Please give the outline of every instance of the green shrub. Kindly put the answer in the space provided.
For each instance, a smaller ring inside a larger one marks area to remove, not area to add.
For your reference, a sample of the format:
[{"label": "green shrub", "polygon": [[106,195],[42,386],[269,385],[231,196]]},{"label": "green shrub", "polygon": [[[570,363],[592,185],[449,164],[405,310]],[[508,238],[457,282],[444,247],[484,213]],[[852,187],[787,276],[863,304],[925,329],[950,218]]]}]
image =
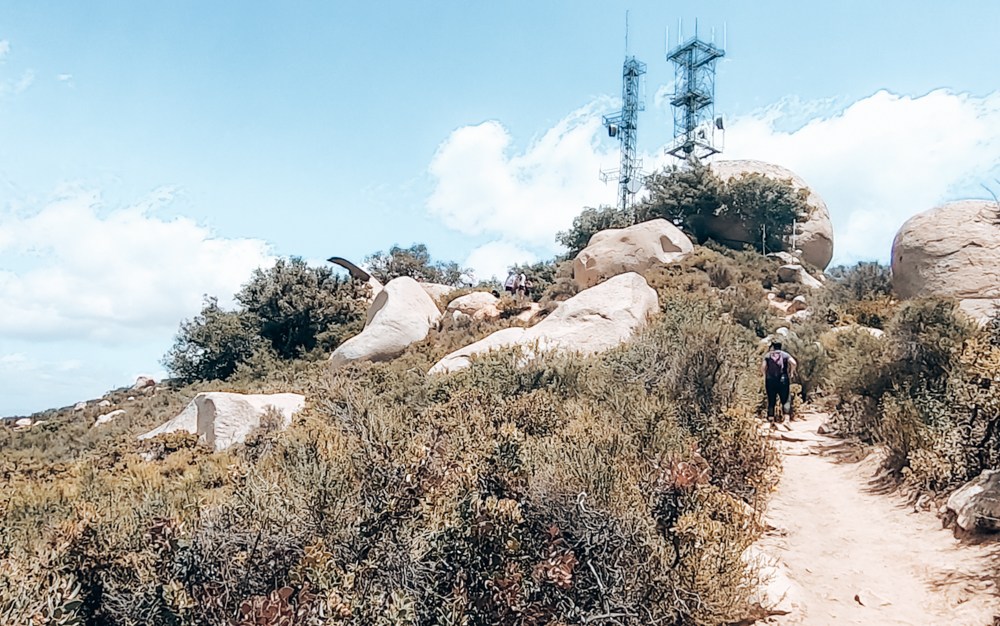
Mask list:
[{"label": "green shrub", "polygon": [[[255,335],[269,349],[240,360],[229,381],[165,386],[155,394],[128,400],[129,389],[108,396],[127,410],[124,421],[93,430],[98,408],[51,412],[52,429],[0,434],[0,616],[15,615],[14,623],[51,599],[85,623],[170,625],[248,622],[269,618],[306,623],[402,624],[591,623],[613,610],[621,624],[717,624],[737,621],[758,579],[741,555],[760,530],[746,519],[745,503],[760,505],[772,488],[778,457],[753,416],[760,394],[757,336],[737,320],[739,308],[718,290],[760,295],[762,268],[772,262],[747,253],[702,250],[695,262],[666,270],[705,279],[705,294],[661,286],[661,312],[649,327],[615,349],[590,357],[513,347],[472,359],[469,367],[449,375],[428,377],[425,372],[441,355],[512,323],[512,319],[435,332],[391,362],[331,368],[304,358],[282,358],[270,343],[314,322],[282,312],[273,335]],[[308,396],[307,408],[283,431],[272,414],[231,451],[211,453],[195,436],[175,433],[139,443],[134,435],[175,416],[193,395],[206,389],[259,393],[297,391]],[[256,315],[272,315],[298,295],[261,285],[253,290]],[[64,448],[51,463],[46,441]],[[546,292],[554,302],[560,279],[559,275]]]},{"label": "green shrub", "polygon": [[936,384],[946,379],[951,369],[958,361],[967,341],[979,332],[958,310],[955,300],[927,298],[909,300],[901,304],[888,326],[888,335],[894,349],[894,375],[905,380],[915,379],[928,384]]},{"label": "green shrub", "polygon": [[343,341],[363,329],[370,288],[360,281],[335,277],[329,268],[309,268],[300,258],[279,259],[272,268],[255,270],[251,278],[235,296],[241,307],[235,311],[222,311],[215,297],[208,297],[200,314],[191,320],[182,322],[173,346],[161,362],[180,383],[230,379],[242,369],[251,376],[261,376],[277,368],[280,361],[308,356],[313,359],[322,358]]},{"label": "green shrub", "polygon": [[646,186],[649,191],[648,199],[635,209],[637,221],[645,221],[657,218],[663,218],[690,233],[700,243],[707,241],[707,229],[708,221],[722,205],[726,186],[712,174],[709,167],[696,162],[689,167],[665,169],[650,175],[646,180]]},{"label": "green shrub", "polygon": [[744,174],[726,181],[719,180],[707,166],[694,162],[690,166],[657,172],[648,177],[646,185],[650,192],[648,199],[636,209],[637,222],[661,217],[684,229],[699,243],[705,243],[713,234],[713,228],[719,219],[736,224],[745,234],[745,240],[718,242],[739,249],[748,243],[756,246],[763,241],[768,251],[784,250],[786,237],[791,234],[795,221],[810,212],[805,190],[796,190],[788,180],[780,181],[758,174]]},{"label": "green shrub", "polygon": [[842,290],[847,298],[858,301],[889,299],[892,295],[892,283],[891,268],[875,262],[867,263],[862,262],[852,266],[839,266],[827,269],[826,273],[833,281],[833,285]]},{"label": "green shrub", "polygon": [[406,249],[394,245],[387,253],[377,252],[365,258],[364,262],[370,274],[385,285],[394,278],[406,276],[421,282],[437,283],[457,287],[462,286],[470,272],[469,268],[462,268],[454,261],[431,263],[429,254],[424,244],[415,244]]},{"label": "green shrub", "polygon": [[228,312],[219,308],[216,297],[207,298],[200,314],[191,320],[182,322],[173,346],[165,356],[162,363],[175,379],[185,383],[200,380],[227,379],[235,373],[241,363],[247,362],[260,353],[268,351],[269,347],[264,338],[260,336],[258,321],[254,316],[245,312]]}]

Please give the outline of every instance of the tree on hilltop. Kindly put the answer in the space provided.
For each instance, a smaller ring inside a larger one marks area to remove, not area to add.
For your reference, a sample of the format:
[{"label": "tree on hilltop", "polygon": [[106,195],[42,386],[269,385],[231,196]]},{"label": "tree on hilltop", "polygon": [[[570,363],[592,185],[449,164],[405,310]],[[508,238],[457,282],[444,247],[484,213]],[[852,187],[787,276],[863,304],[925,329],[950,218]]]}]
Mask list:
[{"label": "tree on hilltop", "polygon": [[377,252],[365,258],[364,263],[370,274],[384,284],[397,277],[407,276],[421,282],[435,283],[458,287],[462,285],[466,276],[472,272],[469,268],[462,268],[454,261],[431,263],[429,254],[424,244],[416,244],[406,249],[394,245],[387,253]]},{"label": "tree on hilltop", "polygon": [[201,314],[182,322],[172,347],[161,361],[173,377],[185,383],[200,380],[224,380],[232,377],[242,367],[304,357],[309,353],[325,353],[334,349],[345,339],[361,330],[364,322],[366,287],[362,282],[336,276],[326,267],[309,267],[301,258],[279,259],[271,268],[255,270],[251,278],[234,297],[240,306],[234,311],[226,311],[219,307],[217,297],[206,297]]}]

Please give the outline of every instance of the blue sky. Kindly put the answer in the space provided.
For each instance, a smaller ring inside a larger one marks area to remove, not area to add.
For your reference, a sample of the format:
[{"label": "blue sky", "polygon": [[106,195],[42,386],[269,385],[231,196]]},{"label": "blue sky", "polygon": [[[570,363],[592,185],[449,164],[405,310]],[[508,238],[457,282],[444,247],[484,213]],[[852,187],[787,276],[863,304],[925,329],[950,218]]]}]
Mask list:
[{"label": "blue sky", "polygon": [[727,57],[718,67],[717,112],[727,117],[726,158],[758,158],[794,169],[826,199],[835,223],[835,263],[888,258],[892,236],[906,218],[944,201],[987,194],[980,185],[1000,177],[999,4],[995,2],[579,2],[230,2],[5,2],[0,5],[0,415],[21,414],[96,397],[145,373],[156,373],[180,321],[197,313],[204,293],[227,300],[254,268],[284,254],[319,260],[335,254],[356,260],[396,244],[426,243],[434,257],[472,265],[481,278],[511,262],[552,257],[559,250],[552,238],[583,206],[614,202],[614,189],[595,180],[599,169],[617,165],[617,145],[603,136],[599,116],[618,108],[626,10],[630,12],[629,52],[647,63],[645,112],[640,115],[639,145],[648,169],[667,163],[661,149],[673,136],[666,100],[673,74],[663,52],[666,27],[674,40],[679,17],[689,37],[697,17],[703,38],[727,28]]}]

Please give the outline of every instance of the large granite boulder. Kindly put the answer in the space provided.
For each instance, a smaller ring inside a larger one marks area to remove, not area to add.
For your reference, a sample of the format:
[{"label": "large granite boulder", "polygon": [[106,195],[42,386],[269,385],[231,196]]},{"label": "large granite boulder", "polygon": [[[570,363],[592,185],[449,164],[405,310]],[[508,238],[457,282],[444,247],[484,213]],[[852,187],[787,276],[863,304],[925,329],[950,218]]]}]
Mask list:
[{"label": "large granite boulder", "polygon": [[693,251],[693,245],[686,235],[665,219],[655,219],[626,228],[604,230],[594,234],[584,249],[577,255],[573,265],[573,279],[585,290],[611,277],[630,272],[642,273],[654,266],[675,263],[687,258]]},{"label": "large granite boulder", "polygon": [[529,329],[505,329],[449,355],[433,367],[429,373],[447,373],[467,366],[472,355],[485,353],[497,348],[513,345],[521,345],[528,349],[559,350],[584,354],[595,354],[619,345],[627,340],[659,310],[658,296],[641,275],[629,272],[612,278],[597,286],[583,291],[563,303],[545,319]]},{"label": "large granite boulder", "polygon": [[952,493],[946,504],[946,511],[953,515],[958,526],[967,531],[987,531],[991,532],[1000,530],[1000,470],[985,470],[979,476]]},{"label": "large granite boulder", "polygon": [[[808,186],[804,180],[792,171],[780,166],[754,160],[734,160],[730,161],[718,161],[710,165],[713,174],[720,179],[727,180],[745,175],[758,174],[776,180],[789,182],[793,188],[807,190],[806,202],[810,208],[810,213],[799,222],[793,239],[786,242],[788,249],[801,251],[798,255],[801,259],[820,269],[825,269],[831,260],[833,253],[833,228],[828,209],[822,198]],[[759,240],[750,236],[741,224],[716,217],[709,225],[710,236],[714,238],[753,244],[759,244]]]},{"label": "large granite boulder", "polygon": [[652,315],[659,311],[658,295],[640,274],[629,272],[614,277],[594,287],[586,289],[563,303],[552,313],[524,334],[519,343],[530,345],[536,341],[541,349],[560,349],[583,354],[595,354],[616,346],[629,339],[636,330],[644,326]]},{"label": "large granite boulder", "polygon": [[466,324],[472,321],[480,321],[497,319],[502,315],[499,307],[500,299],[487,292],[472,292],[452,300],[447,307],[443,319],[443,327],[446,329]]},{"label": "large granite boulder", "polygon": [[422,283],[418,283],[423,290],[436,302],[456,289],[455,287],[441,284],[420,282]]},{"label": "large granite boulder", "polygon": [[304,407],[305,399],[303,395],[291,393],[250,395],[220,392],[199,393],[178,416],[140,437],[146,439],[157,435],[181,430],[197,434],[216,450],[222,450],[243,441],[252,430],[260,425],[262,416],[270,409],[280,414],[282,428],[290,423],[293,415]]},{"label": "large granite boulder", "polygon": [[427,374],[447,374],[469,366],[472,357],[482,355],[494,350],[509,346],[516,345],[526,331],[523,327],[511,327],[496,332],[483,339],[449,354],[431,368]]},{"label": "large granite boulder", "polygon": [[961,301],[961,308],[974,318],[983,319],[992,314],[995,302],[1000,302],[1000,227],[995,203],[975,200],[968,200],[949,203],[914,216],[905,222],[897,234],[893,243],[891,263],[894,289],[902,298],[937,296],[953,297]]},{"label": "large granite boulder", "polygon": [[333,366],[337,367],[358,361],[369,361],[376,362],[390,360],[398,356],[412,343],[423,340],[440,319],[441,313],[433,300],[416,280],[408,277],[400,277],[389,282],[374,300],[368,310],[364,331],[340,345],[332,354],[329,360]]}]

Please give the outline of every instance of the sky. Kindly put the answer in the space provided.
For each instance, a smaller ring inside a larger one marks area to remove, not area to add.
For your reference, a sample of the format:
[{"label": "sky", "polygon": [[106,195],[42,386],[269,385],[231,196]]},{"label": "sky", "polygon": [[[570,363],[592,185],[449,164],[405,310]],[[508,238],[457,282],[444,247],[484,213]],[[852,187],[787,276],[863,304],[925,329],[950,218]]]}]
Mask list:
[{"label": "sky", "polygon": [[662,149],[674,137],[669,102],[674,72],[664,55],[681,30],[727,46],[717,69],[716,112],[727,120],[723,158],[764,160],[787,167],[805,179],[829,206],[835,230],[834,264],[888,259],[893,236],[905,219],[946,201],[1000,194],[1000,2],[978,1],[699,2],[521,1],[501,2],[165,2],[5,0],[0,6],[0,415],[20,415],[98,397],[143,375],[165,376],[159,360],[171,345],[181,321],[197,314],[207,294],[226,306],[254,269],[294,254],[316,264],[333,255],[360,262],[371,253],[424,242],[435,260],[456,260],[484,279],[513,263],[548,259],[562,251],[553,239],[583,207],[615,203],[615,186],[599,182],[598,172],[618,166],[618,146],[599,121],[620,107],[622,63],[627,53],[647,63],[637,143],[647,172],[670,163]]}]

